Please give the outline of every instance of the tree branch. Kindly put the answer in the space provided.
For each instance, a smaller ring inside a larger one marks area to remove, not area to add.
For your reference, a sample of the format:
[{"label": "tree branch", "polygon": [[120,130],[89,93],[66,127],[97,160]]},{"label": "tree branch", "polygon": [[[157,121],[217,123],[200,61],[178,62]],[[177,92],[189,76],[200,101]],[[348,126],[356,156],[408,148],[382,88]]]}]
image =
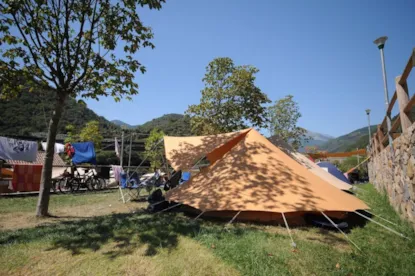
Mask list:
[{"label": "tree branch", "polygon": [[[90,59],[90,56],[92,48],[92,41],[93,43],[92,37],[89,41],[89,45],[87,49],[89,49],[87,51],[86,60],[84,64],[84,70],[80,77],[75,81],[71,88],[71,90],[74,90],[79,83],[84,79],[87,73],[87,71]],[[92,19],[92,23],[90,28],[91,32],[91,34],[95,27],[95,25],[99,20],[99,16],[97,21],[96,19],[96,12],[98,4],[98,1],[96,1],[94,7],[94,9]]]},{"label": "tree branch", "polygon": [[80,30],[77,36],[77,47],[75,51],[75,60],[72,67],[70,69],[68,75],[67,80],[65,85],[69,85],[72,80],[73,76],[74,73],[78,65],[79,61],[79,57],[81,50],[81,45],[82,37],[84,33],[83,31],[85,22],[85,17],[86,9],[89,9],[89,7],[91,3],[91,1],[89,1],[86,7],[84,5],[86,1],[82,3],[84,4],[83,5],[82,16],[80,22]]},{"label": "tree branch", "polygon": [[[39,65],[39,61],[37,57],[33,51],[30,46],[30,44],[19,23],[18,19],[17,19],[15,14],[12,14],[13,19],[23,39],[27,45],[27,47],[29,50],[37,68],[42,71],[42,74],[44,78],[52,82],[58,87],[58,85],[56,81],[53,77],[48,77],[40,67]],[[50,75],[52,75],[51,73]]]}]

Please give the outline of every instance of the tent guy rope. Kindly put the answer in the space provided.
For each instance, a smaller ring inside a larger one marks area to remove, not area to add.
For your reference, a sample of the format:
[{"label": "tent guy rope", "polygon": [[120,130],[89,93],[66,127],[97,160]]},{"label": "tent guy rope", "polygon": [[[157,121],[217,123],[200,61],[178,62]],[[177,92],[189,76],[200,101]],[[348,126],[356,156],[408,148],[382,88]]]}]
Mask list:
[{"label": "tent guy rope", "polygon": [[207,211],[202,211],[201,213],[196,216],[193,220],[194,221],[195,221],[205,213]]},{"label": "tent guy rope", "polygon": [[285,224],[287,230],[289,234],[289,236],[291,240],[291,246],[295,248],[296,248],[296,244],[293,239],[290,228],[289,227],[284,213],[281,213]]},{"label": "tent guy rope", "polygon": [[393,225],[398,226],[397,224],[386,219],[378,215],[376,215],[366,210],[365,211],[365,212],[371,214],[373,216],[377,217],[382,220],[387,222]]},{"label": "tent guy rope", "polygon": [[360,251],[362,251],[346,234],[328,217],[324,212],[323,212],[321,212],[326,219],[338,230],[344,235],[347,240],[351,243]]},{"label": "tent guy rope", "polygon": [[183,204],[181,203],[176,204],[174,205],[159,211],[153,214],[156,214],[161,213],[174,208],[179,206]]},{"label": "tent guy rope", "polygon": [[242,211],[238,211],[233,217],[225,226],[225,227],[231,225],[232,223],[241,212]]},{"label": "tent guy rope", "polygon": [[406,239],[410,240],[411,239],[407,237],[401,233],[398,232],[378,222],[360,213],[356,211],[353,212],[364,218],[379,225],[380,226],[393,233]]}]

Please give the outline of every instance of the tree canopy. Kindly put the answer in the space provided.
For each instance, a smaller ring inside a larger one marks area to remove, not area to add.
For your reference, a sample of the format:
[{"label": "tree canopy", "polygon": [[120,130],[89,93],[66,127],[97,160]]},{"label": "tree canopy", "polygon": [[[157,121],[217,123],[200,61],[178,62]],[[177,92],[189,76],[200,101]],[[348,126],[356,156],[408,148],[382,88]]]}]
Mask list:
[{"label": "tree canopy", "polygon": [[190,105],[186,112],[191,118],[190,120],[192,132],[197,135],[203,135],[234,131],[252,126],[261,127],[265,125],[266,121],[266,109],[265,104],[270,102],[266,94],[262,92],[260,88],[255,85],[255,75],[260,70],[250,65],[236,66],[230,58],[226,57],[224,58],[217,58],[210,62],[206,69],[206,73],[203,79],[205,87],[201,92],[202,96],[199,104],[195,105]]},{"label": "tree canopy", "polygon": [[292,95],[288,95],[283,98],[276,101],[273,105],[268,108],[269,124],[268,128],[271,135],[276,135],[285,142],[290,143],[296,150],[300,147],[305,140],[306,142],[308,138],[306,135],[307,131],[303,128],[297,126],[298,119],[301,117],[301,112],[300,114],[298,103],[295,102]]},{"label": "tree canopy", "polygon": [[[0,8],[2,15],[0,19],[0,44],[5,46],[1,47],[0,67],[2,74],[2,96],[8,96],[28,87],[19,83],[22,78],[44,88],[53,88],[61,94],[95,98],[99,96],[113,96],[117,101],[124,95],[130,96],[138,93],[138,85],[133,81],[134,73],[138,70],[144,73],[145,67],[132,57],[141,47],[155,47],[151,42],[153,34],[150,28],[143,25],[138,14],[138,6],[147,6],[151,9],[160,9],[162,0],[117,1],[103,0],[72,1],[66,0],[26,0],[22,1],[6,0],[0,3]],[[115,55],[114,51],[121,40],[125,55]]]},{"label": "tree canopy", "polygon": [[163,148],[161,144],[160,143],[161,139],[163,139],[164,135],[163,131],[157,129],[153,129],[150,133],[149,137],[146,139],[145,144],[145,150],[144,155],[150,163],[151,168],[154,169],[158,169],[162,166],[163,162]]},{"label": "tree canopy", "polygon": [[[53,90],[55,100],[54,109],[49,123],[46,154],[43,169],[37,212],[37,216],[47,216],[49,199],[54,148],[58,126],[68,98],[91,98],[96,99],[100,96],[112,96],[117,102],[123,97],[129,99],[138,92],[138,85],[134,81],[134,76],[137,71],[145,72],[145,67],[132,56],[142,47],[154,47],[151,41],[153,34],[150,28],[143,24],[138,13],[139,7],[145,6],[151,9],[160,9],[163,0],[123,0],[119,1],[103,0],[2,0],[0,4],[0,80],[0,97],[9,98],[27,90],[34,93],[44,90]],[[116,48],[124,50],[124,54],[115,54]]]},{"label": "tree canopy", "polygon": [[101,143],[104,137],[100,134],[99,123],[98,121],[89,121],[81,131],[79,135],[80,139],[80,141],[84,142],[89,141],[93,142],[95,147],[98,149],[101,147]]}]

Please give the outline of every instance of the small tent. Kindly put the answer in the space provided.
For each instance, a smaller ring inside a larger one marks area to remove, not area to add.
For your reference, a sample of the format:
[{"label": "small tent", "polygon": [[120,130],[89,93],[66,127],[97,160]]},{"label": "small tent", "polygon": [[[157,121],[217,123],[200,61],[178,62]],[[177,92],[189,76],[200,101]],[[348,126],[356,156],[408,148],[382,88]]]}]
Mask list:
[{"label": "small tent", "polygon": [[348,178],[334,165],[329,162],[318,162],[317,165],[338,179],[345,183],[350,184],[351,184]]},{"label": "small tent", "polygon": [[337,178],[327,171],[320,167],[306,156],[298,152],[287,143],[283,141],[276,136],[271,136],[268,140],[292,158],[305,167],[310,171],[321,178],[325,180],[330,184],[342,190],[347,191],[352,189],[352,186]]},{"label": "small tent", "polygon": [[[288,217],[297,217],[309,212],[325,212],[332,217],[338,217],[350,212],[362,209],[369,209],[367,205],[352,195],[343,192],[308,170],[275,146],[259,133],[253,129],[217,136],[196,137],[198,142],[193,143],[189,142],[189,138],[171,137],[165,137],[166,157],[175,169],[185,169],[202,156],[202,149],[210,148],[206,157],[211,165],[194,176],[186,183],[171,190],[166,195],[166,200],[180,203],[214,216],[221,217],[228,217],[240,212],[239,219],[266,221],[279,220],[283,213]],[[174,146],[169,143],[175,141]]]}]

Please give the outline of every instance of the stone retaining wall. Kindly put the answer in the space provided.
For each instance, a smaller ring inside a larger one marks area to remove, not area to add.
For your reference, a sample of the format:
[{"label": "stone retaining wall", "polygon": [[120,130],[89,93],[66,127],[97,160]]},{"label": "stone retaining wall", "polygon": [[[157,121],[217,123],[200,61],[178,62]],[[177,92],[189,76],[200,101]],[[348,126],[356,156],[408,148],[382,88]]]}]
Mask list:
[{"label": "stone retaining wall", "polygon": [[384,149],[379,153],[374,154],[372,148],[370,161],[368,165],[370,182],[373,183],[378,191],[386,193],[389,198],[391,205],[400,213],[402,217],[411,222],[415,230],[415,142],[415,123],[408,128],[406,133],[402,135],[393,141],[394,153],[392,154],[389,146]]}]

